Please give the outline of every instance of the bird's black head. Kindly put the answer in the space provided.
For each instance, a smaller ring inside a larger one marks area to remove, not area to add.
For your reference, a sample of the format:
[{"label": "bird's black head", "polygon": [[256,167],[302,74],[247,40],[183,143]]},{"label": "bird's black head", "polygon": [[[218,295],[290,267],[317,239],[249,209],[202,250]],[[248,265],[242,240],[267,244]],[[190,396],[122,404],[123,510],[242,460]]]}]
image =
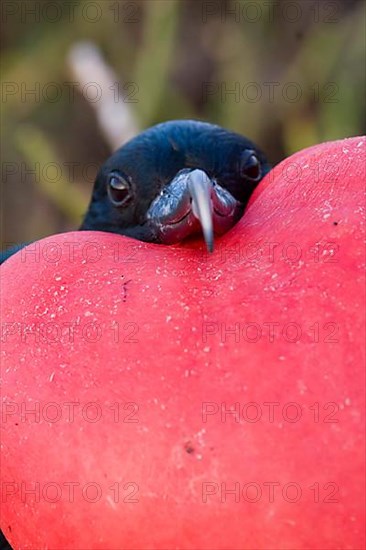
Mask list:
[{"label": "bird's black head", "polygon": [[254,189],[270,168],[262,152],[246,138],[217,126],[197,121],[181,120],[159,124],[147,130],[120,148],[104,163],[97,176],[90,205],[80,229],[107,231],[126,235],[143,241],[167,244],[177,243],[193,234],[202,232],[208,247],[212,251],[214,234],[222,234],[229,230],[242,216],[246,204]]}]

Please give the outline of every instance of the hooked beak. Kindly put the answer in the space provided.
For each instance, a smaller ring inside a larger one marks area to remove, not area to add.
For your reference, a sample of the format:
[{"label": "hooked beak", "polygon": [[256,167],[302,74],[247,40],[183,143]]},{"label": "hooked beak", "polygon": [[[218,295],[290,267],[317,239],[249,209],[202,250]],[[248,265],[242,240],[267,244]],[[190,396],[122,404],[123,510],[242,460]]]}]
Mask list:
[{"label": "hooked beak", "polygon": [[213,184],[206,174],[200,170],[193,170],[188,178],[187,187],[192,199],[192,213],[200,223],[206,244],[209,252],[213,252],[214,242],[214,237],[213,220],[211,195],[213,188]]},{"label": "hooked beak", "polygon": [[178,173],[172,181],[162,189],[159,195],[152,203],[147,213],[148,222],[157,234],[160,242],[164,244],[174,244],[191,235],[202,232],[209,252],[213,252],[214,246],[214,235],[226,233],[238,220],[243,212],[243,205],[232,196],[229,191],[220,186],[215,180],[210,179],[206,173],[199,169],[190,170],[184,169]]}]

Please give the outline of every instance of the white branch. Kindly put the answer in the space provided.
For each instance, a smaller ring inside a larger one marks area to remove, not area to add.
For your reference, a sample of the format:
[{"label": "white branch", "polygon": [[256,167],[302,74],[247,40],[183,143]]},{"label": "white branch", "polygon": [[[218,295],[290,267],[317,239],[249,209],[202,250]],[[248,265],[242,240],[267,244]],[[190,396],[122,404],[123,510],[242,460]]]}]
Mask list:
[{"label": "white branch", "polygon": [[[139,128],[130,104],[126,102],[120,92],[121,86],[117,77],[112,68],[107,65],[102,56],[99,49],[91,42],[81,42],[74,45],[69,52],[68,61],[73,76],[76,80],[79,88],[94,110],[99,124],[104,135],[113,151],[139,133]],[[95,101],[88,96],[88,89],[90,95],[97,90],[98,96]]]}]

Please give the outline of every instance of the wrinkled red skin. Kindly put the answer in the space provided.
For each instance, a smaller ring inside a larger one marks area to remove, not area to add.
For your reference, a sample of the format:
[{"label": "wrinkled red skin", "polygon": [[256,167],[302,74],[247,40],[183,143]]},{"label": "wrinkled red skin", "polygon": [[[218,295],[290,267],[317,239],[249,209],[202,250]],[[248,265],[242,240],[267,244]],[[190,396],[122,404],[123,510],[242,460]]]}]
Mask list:
[{"label": "wrinkled red skin", "polygon": [[[359,549],[364,547],[364,375],[363,192],[365,173],[365,139],[353,138],[322,144],[297,153],[276,167],[259,186],[240,224],[217,242],[214,254],[207,255],[201,242],[169,247],[141,243],[109,233],[74,232],[51,237],[38,242],[39,259],[30,253],[35,245],[8,260],[2,268],[3,322],[14,323],[5,327],[2,355],[3,422],[2,427],[2,529],[15,549],[149,549]],[[40,415],[21,418],[18,407],[32,407],[39,401]],[[40,495],[37,502],[23,492],[39,483]],[[239,407],[240,416],[220,413],[222,402],[228,408]],[[82,409],[89,402],[97,402],[101,408]],[[77,483],[72,501],[69,482]],[[237,324],[240,334],[225,332]],[[90,422],[97,412],[103,414],[97,422]],[[225,489],[239,489],[240,494],[225,493]],[[70,401],[76,402],[72,421]],[[100,499],[91,504],[98,487]]]}]

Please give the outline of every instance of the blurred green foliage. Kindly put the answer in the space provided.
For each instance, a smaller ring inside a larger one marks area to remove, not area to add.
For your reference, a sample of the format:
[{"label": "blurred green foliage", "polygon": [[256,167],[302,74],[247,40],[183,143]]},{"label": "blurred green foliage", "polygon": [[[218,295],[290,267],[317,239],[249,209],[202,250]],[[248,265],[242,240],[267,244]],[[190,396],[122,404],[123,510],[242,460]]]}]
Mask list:
[{"label": "blurred green foliage", "polygon": [[[2,243],[27,241],[58,232],[77,228],[87,205],[97,168],[111,152],[99,127],[92,107],[78,91],[73,94],[65,83],[73,81],[67,61],[70,48],[77,42],[87,40],[99,47],[106,61],[115,71],[121,83],[133,83],[136,93],[130,106],[141,129],[166,119],[195,118],[219,124],[244,134],[259,144],[274,164],[299,149],[324,141],[365,133],[364,2],[352,0],[321,1],[237,0],[149,0],[52,2],[27,0],[2,3],[2,89],[1,112],[2,186]],[[53,95],[48,83],[55,83],[63,93]],[[51,164],[58,165],[54,172],[49,168]],[[70,162],[75,165],[70,175]]]}]

